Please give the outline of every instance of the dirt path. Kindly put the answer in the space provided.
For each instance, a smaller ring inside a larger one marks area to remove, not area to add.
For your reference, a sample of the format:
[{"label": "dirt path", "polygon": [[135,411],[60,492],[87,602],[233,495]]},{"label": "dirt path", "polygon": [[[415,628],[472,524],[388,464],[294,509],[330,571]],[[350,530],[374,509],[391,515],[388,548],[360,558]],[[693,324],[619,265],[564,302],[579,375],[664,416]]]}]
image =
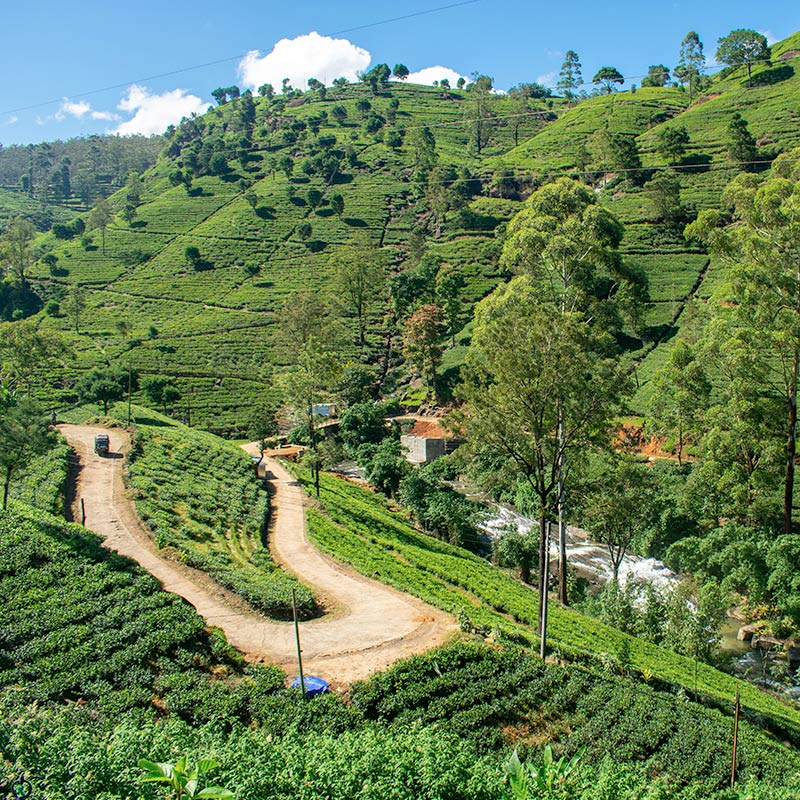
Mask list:
[{"label": "dirt path", "polygon": [[[272,520],[269,537],[273,558],[313,588],[334,613],[300,625],[305,673],[318,675],[337,684],[346,684],[384,668],[398,659],[440,645],[456,628],[453,618],[411,597],[360,576],[316,551],[305,536],[305,495],[290,474],[276,461],[265,459],[272,490]],[[123,455],[130,442],[125,431],[87,426],[63,425],[59,428],[79,457],[80,465],[75,486],[73,514],[76,521],[81,521],[80,500],[85,502],[87,527],[103,537],[105,546],[137,561],[169,590],[188,600],[208,623],[224,630],[229,642],[253,661],[264,660],[281,665],[292,675],[296,674],[296,650],[292,623],[270,621],[243,607],[242,601],[201,575],[159,555],[152,538],[140,522],[122,481]],[[112,455],[103,459],[93,452],[94,435],[107,432],[110,437]]]}]

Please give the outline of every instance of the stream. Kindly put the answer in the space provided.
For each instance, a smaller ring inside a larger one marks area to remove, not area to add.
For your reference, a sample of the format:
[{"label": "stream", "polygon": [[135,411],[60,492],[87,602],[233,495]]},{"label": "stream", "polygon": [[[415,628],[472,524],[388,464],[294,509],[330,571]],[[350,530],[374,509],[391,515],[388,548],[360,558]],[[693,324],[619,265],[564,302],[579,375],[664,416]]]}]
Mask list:
[{"label": "stream", "polygon": [[[780,693],[800,703],[800,669],[794,675],[788,674],[785,654],[750,647],[750,643],[737,638],[741,621],[729,615],[720,631],[720,664],[738,676],[763,688]],[[605,545],[592,540],[586,531],[568,525],[566,532],[567,554],[568,561],[583,577],[595,582],[605,583],[612,579],[613,573],[610,556]],[[638,584],[651,584],[661,591],[669,591],[678,581],[680,577],[659,560],[627,552],[619,569],[619,583],[624,586],[631,582]],[[527,533],[538,526],[538,520],[523,515],[510,506],[488,503],[486,516],[477,527],[490,538],[494,538],[507,529]],[[551,559],[558,560],[557,531],[554,526],[550,547]],[[787,685],[787,676],[793,685]]]}]

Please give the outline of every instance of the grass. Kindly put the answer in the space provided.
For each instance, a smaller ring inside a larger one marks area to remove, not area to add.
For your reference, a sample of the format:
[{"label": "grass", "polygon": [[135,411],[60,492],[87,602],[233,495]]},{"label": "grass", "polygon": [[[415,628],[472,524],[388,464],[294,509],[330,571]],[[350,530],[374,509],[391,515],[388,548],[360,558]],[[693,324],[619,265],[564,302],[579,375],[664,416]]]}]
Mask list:
[{"label": "grass", "polygon": [[[390,510],[379,495],[327,474],[322,480],[321,509],[308,512],[308,536],[322,550],[354,567],[357,571],[412,594],[448,612],[459,614],[472,626],[488,632],[496,628],[504,636],[529,643],[534,641],[538,599],[535,591],[477,556],[432,538],[414,529],[402,516]],[[588,617],[550,603],[549,646],[566,655],[596,662],[609,657],[667,684],[694,693],[694,660],[628,635]],[[748,716],[755,720],[767,718],[771,726],[800,742],[800,710],[706,664],[697,665],[697,695],[713,705],[728,708],[737,689]]]}]

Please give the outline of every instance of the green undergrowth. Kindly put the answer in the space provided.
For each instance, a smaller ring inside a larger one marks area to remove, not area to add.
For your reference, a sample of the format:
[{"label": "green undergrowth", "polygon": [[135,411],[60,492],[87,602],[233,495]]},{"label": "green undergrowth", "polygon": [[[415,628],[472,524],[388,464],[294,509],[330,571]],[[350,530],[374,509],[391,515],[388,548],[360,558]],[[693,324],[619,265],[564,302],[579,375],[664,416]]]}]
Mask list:
[{"label": "green undergrowth", "polygon": [[250,458],[242,450],[215,437],[177,424],[164,424],[151,412],[149,425],[138,420],[128,461],[128,480],[139,516],[152,533],[158,546],[188,565],[207,573],[216,581],[240,595],[256,609],[276,619],[291,618],[292,590],[296,591],[299,614],[306,619],[318,613],[312,592],[273,563],[267,545],[269,501],[267,491],[256,479]]},{"label": "green undergrowth", "polygon": [[58,442],[47,454],[34,457],[24,465],[24,470],[12,482],[9,495],[20,502],[57,515],[64,515],[71,448],[63,438],[59,437]]},{"label": "green undergrowth", "polygon": [[241,658],[218,632],[209,631],[191,607],[176,596],[163,591],[155,579],[128,559],[103,548],[98,537],[77,525],[16,502],[0,518],[0,691],[12,693],[26,703],[87,703],[109,717],[136,708],[154,707],[197,722],[222,716],[249,716],[249,704],[283,684],[282,672],[273,668],[244,669]]},{"label": "green undergrowth", "polygon": [[[402,515],[389,509],[383,497],[340,478],[324,475],[319,509],[308,511],[308,533],[313,542],[325,552],[353,566],[359,572],[407,592],[460,617],[463,626],[487,633],[496,630],[501,638],[534,643],[538,601],[535,591],[477,556],[419,532]],[[800,743],[800,710],[706,664],[698,664],[695,692],[695,661],[623,633],[596,620],[550,602],[549,646],[566,658],[594,663],[609,662],[622,671],[630,671],[654,679],[666,687],[683,690],[705,703],[729,710],[738,689],[747,717]],[[300,478],[305,483],[308,477],[301,471]]]},{"label": "green undergrowth", "polygon": [[551,744],[558,758],[583,751],[568,794],[535,795],[544,799],[603,800],[790,800],[800,787],[800,755],[743,722],[740,728],[736,790],[726,789],[730,772],[730,721],[720,714],[626,679],[582,667],[545,664],[518,649],[463,641],[405,660],[389,670],[352,687],[348,699],[331,694],[304,704],[295,691],[274,692],[264,699],[256,725],[229,716],[194,725],[175,715],[157,719],[150,710],[131,711],[112,719],[80,706],[61,708],[26,706],[16,693],[0,694],[0,748],[10,768],[25,772],[41,796],[69,799],[128,798],[133,790],[143,800],[161,796],[139,784],[136,763],[143,755],[163,761],[188,753],[192,760],[212,755],[222,764],[213,779],[241,796],[278,800],[443,800],[501,800],[504,795],[504,764],[512,747],[537,764],[544,743]]}]

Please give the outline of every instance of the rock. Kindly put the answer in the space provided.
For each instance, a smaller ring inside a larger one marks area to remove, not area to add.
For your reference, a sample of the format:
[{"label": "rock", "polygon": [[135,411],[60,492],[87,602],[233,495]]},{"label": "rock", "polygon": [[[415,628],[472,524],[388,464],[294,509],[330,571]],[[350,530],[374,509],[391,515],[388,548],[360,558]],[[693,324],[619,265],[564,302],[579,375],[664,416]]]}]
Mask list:
[{"label": "rock", "polygon": [[758,649],[767,650],[782,649],[783,645],[782,641],[773,636],[762,634],[752,636],[751,641],[751,648]]},{"label": "rock", "polygon": [[785,694],[794,700],[800,700],[800,686],[793,686],[785,690]]},{"label": "rock", "polygon": [[738,629],[737,638],[740,641],[751,641],[758,628],[758,624],[756,623],[743,625]]}]

